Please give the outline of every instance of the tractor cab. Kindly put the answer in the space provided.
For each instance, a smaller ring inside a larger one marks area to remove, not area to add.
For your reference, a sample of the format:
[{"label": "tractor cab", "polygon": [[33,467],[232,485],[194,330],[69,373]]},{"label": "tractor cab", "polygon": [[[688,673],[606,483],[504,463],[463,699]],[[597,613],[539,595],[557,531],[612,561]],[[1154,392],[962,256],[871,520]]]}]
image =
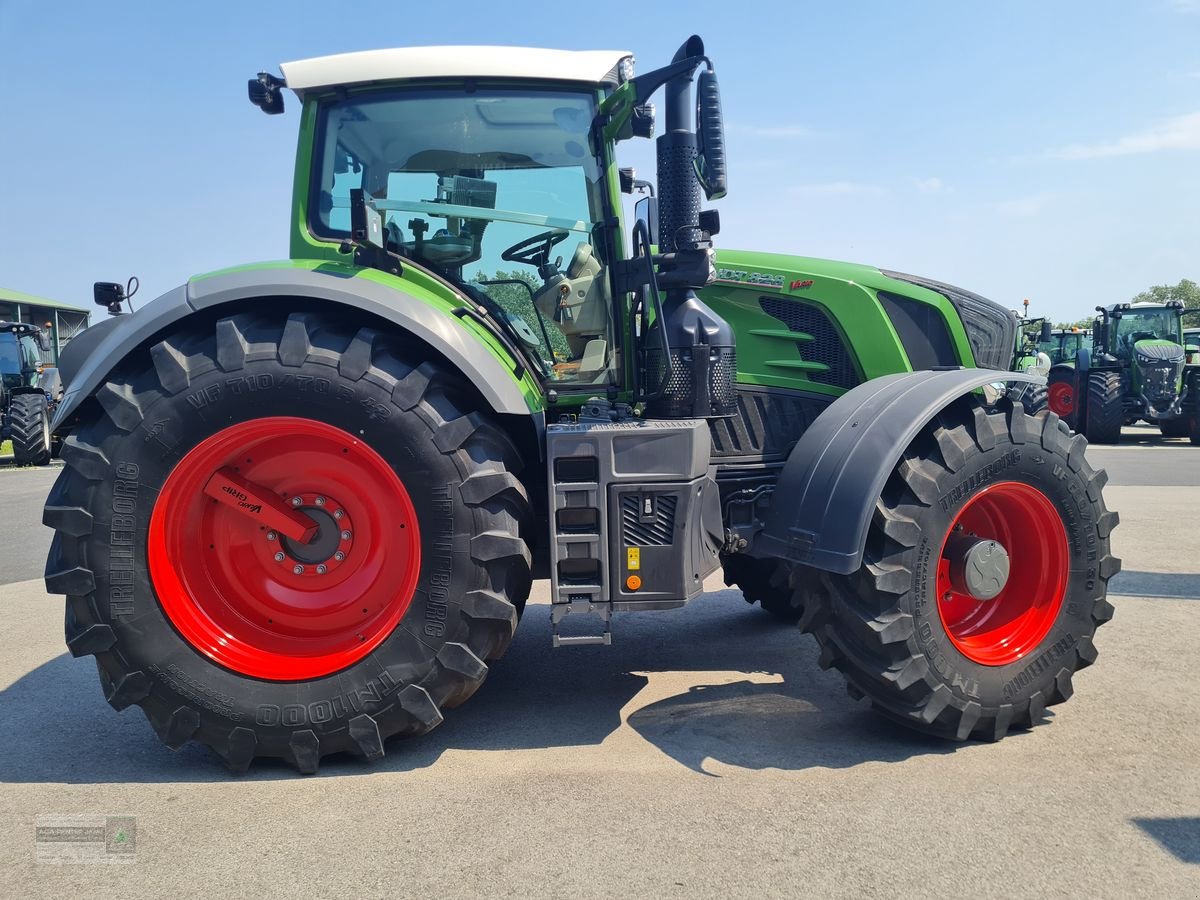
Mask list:
[{"label": "tractor cab", "polygon": [[1165,353],[1172,357],[1182,355],[1182,306],[1138,303],[1102,308],[1101,315],[1104,347],[1107,352],[1124,360],[1131,360],[1135,354],[1148,355],[1158,359]]},{"label": "tractor cab", "polygon": [[43,332],[36,326],[24,323],[0,322],[0,379],[6,389],[26,387],[36,383],[43,367],[41,351],[48,348]]},{"label": "tractor cab", "polygon": [[1091,341],[1091,332],[1085,329],[1077,328],[1055,330],[1052,334],[1052,340],[1046,349],[1052,365],[1065,364],[1073,364],[1080,350]]},{"label": "tractor cab", "polygon": [[[713,199],[724,194],[723,143],[715,76],[698,37],[685,43],[670,65],[634,79],[632,55],[625,51],[572,52],[523,48],[436,47],[372,51],[284,63],[281,78],[263,73],[249,83],[250,100],[269,114],[282,111],[285,86],[304,103],[296,177],[292,248],[293,259],[329,258],[400,275],[406,267],[451,288],[484,314],[500,338],[523,356],[545,390],[592,393],[624,389],[644,400],[670,381],[661,362],[648,373],[632,371],[642,361],[673,352],[665,314],[650,337],[651,309],[637,309],[643,291],[664,287],[663,311],[701,305],[694,293],[713,279],[711,235],[716,217],[699,212],[700,187]],[[665,218],[672,223],[672,239],[657,243],[665,253],[650,260],[650,234],[634,241],[634,263],[622,224],[621,192],[633,190],[633,171],[615,168],[615,144],[621,139],[654,134],[652,94],[666,87],[668,133],[659,139],[659,188],[665,196],[678,184]],[[621,352],[622,339],[632,334],[653,344],[651,355]],[[731,330],[711,313],[700,317],[732,348]],[[690,88],[697,68],[700,88],[693,105]]]}]

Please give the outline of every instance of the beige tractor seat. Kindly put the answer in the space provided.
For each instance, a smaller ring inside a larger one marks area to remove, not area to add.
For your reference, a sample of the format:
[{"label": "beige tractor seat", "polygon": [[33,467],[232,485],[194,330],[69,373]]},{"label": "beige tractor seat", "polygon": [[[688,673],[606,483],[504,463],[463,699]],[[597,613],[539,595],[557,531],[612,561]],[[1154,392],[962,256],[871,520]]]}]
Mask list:
[{"label": "beige tractor seat", "polygon": [[535,293],[534,302],[546,320],[556,322],[566,337],[604,335],[607,331],[609,307],[606,282],[602,276],[603,268],[589,243],[581,242],[577,247],[564,273],[553,277]]}]

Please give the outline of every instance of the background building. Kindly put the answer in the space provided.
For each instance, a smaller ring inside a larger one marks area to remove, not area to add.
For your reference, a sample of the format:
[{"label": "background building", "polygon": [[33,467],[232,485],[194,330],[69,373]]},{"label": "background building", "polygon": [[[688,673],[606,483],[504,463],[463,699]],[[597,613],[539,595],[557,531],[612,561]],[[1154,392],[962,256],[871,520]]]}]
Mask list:
[{"label": "background building", "polygon": [[44,362],[56,365],[61,349],[76,335],[89,325],[91,310],[73,304],[55,301],[0,287],[0,321],[11,321],[31,323],[41,326],[50,337],[51,350],[43,352]]}]

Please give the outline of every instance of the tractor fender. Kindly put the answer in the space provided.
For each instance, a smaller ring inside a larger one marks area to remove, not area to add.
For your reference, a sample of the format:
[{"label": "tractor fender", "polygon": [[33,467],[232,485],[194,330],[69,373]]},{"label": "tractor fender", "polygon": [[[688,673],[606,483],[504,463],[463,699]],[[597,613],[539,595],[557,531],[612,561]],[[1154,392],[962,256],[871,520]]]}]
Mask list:
[{"label": "tractor fender", "polygon": [[870,522],[877,500],[904,450],[939,411],[956,399],[984,385],[1001,382],[1046,383],[1044,378],[1024,373],[974,369],[905,372],[872,379],[847,392],[825,409],[802,435],[789,456],[778,479],[762,533],[754,541],[751,553],[756,556],[775,556],[839,574],[850,574],[860,567]]},{"label": "tractor fender", "polygon": [[129,315],[115,317],[83,332],[62,351],[59,368],[67,388],[52,425],[58,427],[77,411],[81,403],[99,389],[115,367],[130,353],[190,316],[231,302],[253,300],[259,310],[271,304],[289,304],[297,298],[314,299],[373,315],[391,323],[435,348],[476,387],[495,413],[528,416],[532,413],[510,368],[497,359],[453,316],[390,286],[340,273],[299,268],[254,268],[195,279],[164,294]]}]

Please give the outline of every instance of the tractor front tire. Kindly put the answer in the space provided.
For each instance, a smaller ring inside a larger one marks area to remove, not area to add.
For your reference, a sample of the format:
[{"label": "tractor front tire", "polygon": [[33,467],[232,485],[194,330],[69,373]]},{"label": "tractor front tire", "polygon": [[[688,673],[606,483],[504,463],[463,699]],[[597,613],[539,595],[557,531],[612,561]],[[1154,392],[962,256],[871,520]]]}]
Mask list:
[{"label": "tractor front tire", "polygon": [[50,430],[50,413],[46,396],[40,393],[19,394],[13,397],[10,406],[11,439],[13,444],[14,461],[19,465],[45,465],[50,462],[52,450]]},{"label": "tractor front tire", "polygon": [[1188,423],[1188,435],[1191,445],[1200,446],[1200,371],[1194,371],[1190,378],[1190,388],[1188,392],[1189,401],[1186,408],[1186,415]]},{"label": "tractor front tire", "polygon": [[1189,437],[1190,431],[1190,417],[1186,415],[1174,419],[1166,420],[1161,420],[1157,423],[1162,436],[1166,438],[1184,438]]},{"label": "tractor front tire", "polygon": [[[63,449],[65,466],[45,507],[44,522],[56,531],[45,571],[48,591],[67,595],[65,633],[72,655],[95,655],[106,700],[117,710],[138,704],[163,742],[175,750],[191,739],[210,746],[237,772],[259,757],[279,757],[308,774],[331,752],[378,759],[389,736],[423,734],[442,722],[443,710],[470,698],[510,642],[530,584],[530,552],[522,537],[531,516],[527,493],[515,475],[521,456],[459,377],[388,335],[314,313],[254,314],[188,327],[124,361],[95,397],[95,416],[68,436]],[[310,516],[321,528],[306,545],[269,530],[234,502],[214,500],[213,474],[230,471]]]},{"label": "tractor front tire", "polygon": [[[835,667],[845,676],[851,696],[868,698],[881,713],[917,730],[950,739],[1001,739],[1011,728],[1037,725],[1047,707],[1070,698],[1073,674],[1096,660],[1093,632],[1113,615],[1105,586],[1121,565],[1109,552],[1109,535],[1119,517],[1106,509],[1100,492],[1107,478],[1084,460],[1085,438],[1071,433],[1054,413],[1031,418],[1013,403],[992,410],[961,401],[949,408],[915,440],[894,469],[875,507],[861,569],[849,576],[822,574],[829,594],[821,605],[811,602],[803,627],[819,640],[823,668]],[[1007,549],[1012,565],[1007,582],[991,600],[978,600],[950,575],[950,561],[964,541],[996,541]]]},{"label": "tractor front tire", "polygon": [[1124,416],[1123,410],[1121,381],[1119,373],[1107,371],[1089,372],[1087,391],[1087,415],[1085,429],[1086,437],[1090,443],[1119,444]]},{"label": "tractor front tire", "polygon": [[731,554],[722,559],[724,583],[740,590],[746,602],[752,605],[758,603],[762,609],[782,621],[797,622],[803,613],[802,596],[789,588],[790,566],[783,560],[776,558],[758,558],[743,554]]}]

